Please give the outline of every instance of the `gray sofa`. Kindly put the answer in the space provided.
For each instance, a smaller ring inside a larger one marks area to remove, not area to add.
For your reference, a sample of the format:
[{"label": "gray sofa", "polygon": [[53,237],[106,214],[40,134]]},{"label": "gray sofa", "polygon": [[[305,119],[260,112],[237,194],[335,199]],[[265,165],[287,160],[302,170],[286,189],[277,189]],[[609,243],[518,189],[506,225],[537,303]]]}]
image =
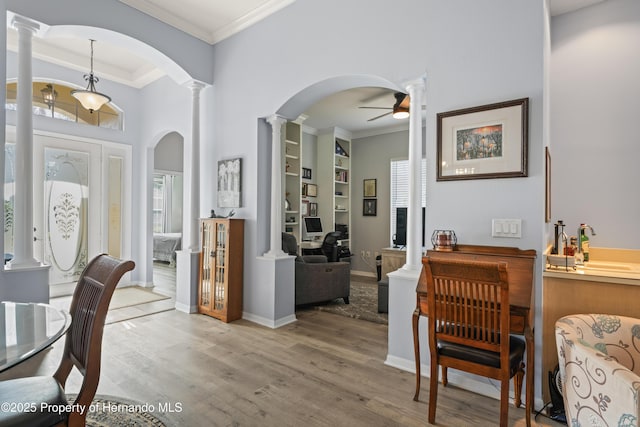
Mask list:
[{"label": "gray sofa", "polygon": [[328,262],[325,255],[315,255],[297,256],[297,243],[295,237],[287,233],[282,234],[282,246],[284,251],[290,255],[296,255],[295,270],[295,305],[311,304],[329,301],[343,297],[345,304],[349,304],[350,286],[350,262]]}]

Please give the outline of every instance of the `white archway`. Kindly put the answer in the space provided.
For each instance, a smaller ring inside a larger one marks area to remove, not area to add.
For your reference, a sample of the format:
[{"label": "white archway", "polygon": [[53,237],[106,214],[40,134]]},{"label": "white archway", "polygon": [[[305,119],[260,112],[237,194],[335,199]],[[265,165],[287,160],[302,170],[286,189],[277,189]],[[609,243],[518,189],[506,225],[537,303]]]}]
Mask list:
[{"label": "white archway", "polygon": [[[253,314],[245,314],[245,318],[272,328],[276,328],[295,321],[295,276],[292,257],[281,255],[281,234],[282,222],[280,216],[282,200],[277,195],[282,195],[280,163],[279,159],[273,159],[281,153],[280,127],[284,119],[293,120],[306,111],[311,105],[328,96],[341,91],[361,87],[379,87],[399,91],[400,85],[381,77],[368,75],[346,75],[329,78],[311,85],[296,94],[288,100],[270,117],[258,123],[258,195],[258,211],[270,214],[257,216],[257,249],[265,256],[258,256],[255,267],[262,280],[260,289],[253,289],[245,311]],[[254,307],[254,303],[269,301],[274,302],[268,308],[263,305]]]}]

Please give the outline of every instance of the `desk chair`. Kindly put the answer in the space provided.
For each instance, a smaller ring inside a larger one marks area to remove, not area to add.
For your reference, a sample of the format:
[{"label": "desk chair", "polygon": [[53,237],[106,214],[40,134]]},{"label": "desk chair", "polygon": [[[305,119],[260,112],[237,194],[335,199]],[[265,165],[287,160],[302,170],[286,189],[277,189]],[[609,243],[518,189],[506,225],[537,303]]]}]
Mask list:
[{"label": "desk chair", "polygon": [[[510,321],[507,264],[503,262],[497,263],[466,261],[448,261],[423,258],[423,264],[427,280],[428,325],[430,356],[430,388],[428,421],[433,424],[435,419],[438,384],[438,365],[442,366],[443,385],[447,385],[447,368],[453,368],[499,380],[501,381],[500,426],[508,426],[509,380],[515,376],[515,405],[520,406],[520,398],[524,373],[524,360],[525,340],[509,335]],[[418,399],[419,387],[414,399]]]},{"label": "desk chair", "polygon": [[338,241],[341,237],[343,233],[335,231],[326,234],[323,241],[321,249],[323,254],[328,258],[328,262],[339,262],[338,251]]},{"label": "desk chair", "polygon": [[[72,323],[67,333],[61,362],[53,377],[42,376],[15,379],[0,382],[0,401],[4,402],[22,404],[26,402],[33,403],[33,411],[0,412],[0,426],[13,426],[17,425],[34,426],[84,426],[88,409],[95,395],[99,380],[101,360],[101,347],[104,323],[110,301],[115,288],[123,274],[133,269],[135,265],[133,261],[124,261],[102,254],[91,260],[79,278],[72,300],[70,310]],[[64,388],[67,379],[74,365],[84,377],[75,402],[68,402],[66,398]],[[68,413],[40,411],[42,402],[52,405],[65,405],[73,403],[76,411]],[[79,407],[88,408],[83,414],[77,411]]]}]

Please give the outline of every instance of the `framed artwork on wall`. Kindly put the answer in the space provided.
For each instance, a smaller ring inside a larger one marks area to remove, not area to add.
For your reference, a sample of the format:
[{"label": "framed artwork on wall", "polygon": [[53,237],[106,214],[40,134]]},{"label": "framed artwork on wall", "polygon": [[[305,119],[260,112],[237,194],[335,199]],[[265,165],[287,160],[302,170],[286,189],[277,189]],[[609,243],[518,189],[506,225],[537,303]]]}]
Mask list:
[{"label": "framed artwork on wall", "polygon": [[551,158],[549,148],[547,145],[545,148],[545,222],[548,223],[551,221]]},{"label": "framed artwork on wall", "polygon": [[318,212],[318,204],[316,203],[309,203],[309,216],[317,216]]},{"label": "framed artwork on wall", "polygon": [[528,123],[528,97],[509,101],[441,113],[437,114],[437,181],[479,179],[517,177],[527,177]]},{"label": "framed artwork on wall", "polygon": [[218,207],[233,208],[241,207],[241,194],[242,158],[236,158],[232,159],[218,161],[217,203]]},{"label": "framed artwork on wall", "polygon": [[302,170],[302,178],[305,179],[312,179],[312,169],[303,167]]},{"label": "framed artwork on wall", "polygon": [[376,216],[377,214],[377,199],[364,199],[363,202],[363,216]]},{"label": "framed artwork on wall", "polygon": [[377,197],[377,180],[375,179],[364,179],[363,182],[363,197],[368,198],[373,197]]}]

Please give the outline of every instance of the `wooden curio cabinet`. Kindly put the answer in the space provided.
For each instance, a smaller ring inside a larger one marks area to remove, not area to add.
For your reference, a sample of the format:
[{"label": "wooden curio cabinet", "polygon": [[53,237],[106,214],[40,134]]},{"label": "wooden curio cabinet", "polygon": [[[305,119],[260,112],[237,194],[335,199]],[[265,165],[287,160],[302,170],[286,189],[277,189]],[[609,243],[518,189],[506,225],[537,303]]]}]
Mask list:
[{"label": "wooden curio cabinet", "polygon": [[243,258],[244,220],[240,219],[220,218],[201,219],[202,251],[200,257],[198,300],[198,312],[211,316],[227,323],[242,318],[243,296]]}]

